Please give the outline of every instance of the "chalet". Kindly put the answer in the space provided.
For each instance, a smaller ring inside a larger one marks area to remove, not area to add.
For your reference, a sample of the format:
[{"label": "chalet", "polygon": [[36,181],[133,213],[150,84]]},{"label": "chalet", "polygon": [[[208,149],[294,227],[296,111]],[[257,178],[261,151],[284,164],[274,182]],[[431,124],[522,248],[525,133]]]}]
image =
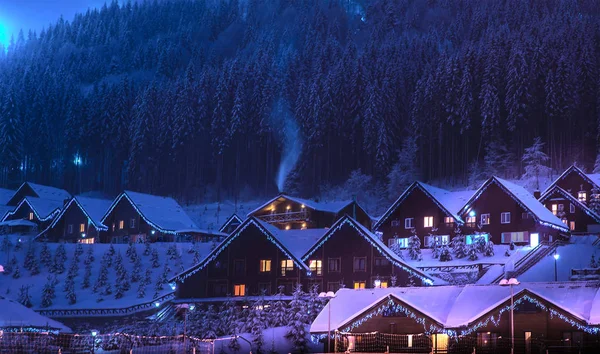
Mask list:
[{"label": "chalet", "polygon": [[37,236],[41,238],[54,242],[63,241],[69,242],[90,243],[99,242],[101,235],[109,229],[100,221],[111,205],[110,200],[77,196],[72,198],[68,202],[48,227]]},{"label": "chalet", "polygon": [[5,214],[0,225],[9,227],[14,232],[34,232],[46,228],[59,213],[63,206],[63,201],[57,200],[44,199],[33,197],[24,197],[13,210]]},{"label": "chalet", "polygon": [[32,197],[46,200],[50,200],[59,201],[63,203],[71,198],[71,195],[65,190],[53,187],[41,185],[29,182],[24,182],[14,193],[8,200],[5,205],[12,206],[16,206],[26,197]]},{"label": "chalet", "polygon": [[306,278],[310,277],[310,268],[301,260],[300,255],[308,249],[319,237],[326,232],[322,229],[281,231],[275,227],[254,217],[249,217],[201,262],[193,267],[181,273],[171,281],[177,281],[177,298],[182,299],[209,298],[216,298],[228,296],[241,297],[252,295],[260,295],[263,290],[267,295],[275,293],[278,286],[283,286],[286,293],[291,294],[293,285],[299,283],[304,283]]},{"label": "chalet", "polygon": [[171,198],[140,193],[129,191],[125,191],[115,199],[100,221],[109,228],[100,241],[104,243],[121,243],[151,241],[174,241],[177,233],[181,231],[187,231],[197,229],[195,224],[177,202]]},{"label": "chalet", "polygon": [[567,236],[569,231],[566,225],[524,188],[511,182],[493,176],[485,182],[473,195],[458,213],[459,217],[465,221],[465,229],[471,233],[480,233],[484,237],[496,243],[511,243],[536,245],[542,241],[550,242],[560,237]]},{"label": "chalet", "polygon": [[[383,352],[387,350],[392,352],[461,353],[510,353],[511,341],[511,290],[508,286],[492,285],[467,285],[461,286],[422,287],[360,290],[340,289],[312,323],[310,331],[314,338],[326,338],[328,330],[335,334],[335,345],[338,352]],[[599,284],[581,283],[571,283],[567,286],[555,283],[524,283],[514,286],[514,319],[515,353],[539,353],[550,347],[556,352],[597,353],[600,348],[598,337],[600,330],[600,303]]]},{"label": "chalet", "polygon": [[331,227],[335,221],[345,215],[351,216],[362,224],[369,228],[371,227],[371,218],[361,206],[355,201],[320,202],[293,197],[283,194],[281,194],[270,200],[248,214],[248,217],[253,216],[276,226],[281,229],[299,229],[322,228]]},{"label": "chalet", "polygon": [[563,223],[569,227],[571,233],[596,233],[600,232],[600,216],[584,203],[568,192],[557,185],[548,189],[540,196],[539,201],[544,204],[546,208],[559,218]]},{"label": "chalet", "polygon": [[376,283],[383,287],[412,284],[416,286],[429,285],[433,283],[432,279],[426,274],[406,264],[403,259],[390,250],[378,237],[358,222],[346,215],[340,219],[303,255],[302,259],[311,269],[312,275],[311,282],[318,284],[321,291],[336,291],[341,287],[346,287],[359,289],[366,288],[372,288]]},{"label": "chalet", "polygon": [[243,220],[238,216],[235,213],[230,216],[220,228],[218,231],[222,233],[229,234],[230,234],[241,224]]},{"label": "chalet", "polygon": [[456,228],[464,225],[464,221],[458,214],[459,210],[463,207],[474,191],[464,191],[452,192],[417,181],[407,188],[385,213],[378,220],[373,227],[375,231],[380,232],[386,245],[392,247],[393,242],[398,242],[401,248],[408,248],[408,239],[414,234],[420,238],[423,247],[430,247],[436,241],[446,243],[454,236]]}]

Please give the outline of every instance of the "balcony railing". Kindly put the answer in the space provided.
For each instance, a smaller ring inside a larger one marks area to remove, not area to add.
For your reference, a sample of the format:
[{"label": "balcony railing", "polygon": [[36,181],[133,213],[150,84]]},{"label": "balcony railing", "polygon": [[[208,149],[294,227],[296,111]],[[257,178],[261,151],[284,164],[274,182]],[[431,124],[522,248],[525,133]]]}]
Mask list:
[{"label": "balcony railing", "polygon": [[295,222],[306,221],[308,218],[308,212],[305,210],[301,211],[295,212],[275,213],[271,214],[260,215],[257,217],[266,222],[271,223],[280,223]]}]

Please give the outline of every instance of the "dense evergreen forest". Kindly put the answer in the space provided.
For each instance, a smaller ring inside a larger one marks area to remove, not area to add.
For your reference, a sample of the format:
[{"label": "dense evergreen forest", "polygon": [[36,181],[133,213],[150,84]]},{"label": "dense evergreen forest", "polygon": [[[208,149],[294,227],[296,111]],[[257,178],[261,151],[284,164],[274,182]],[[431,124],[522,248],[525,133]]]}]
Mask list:
[{"label": "dense evergreen forest", "polygon": [[600,1],[594,0],[333,0],[317,1],[295,0],[169,0],[120,4],[114,3],[78,16],[69,22],[62,19],[40,33],[22,32],[0,56],[0,185],[14,187],[25,179],[63,187],[73,192],[100,190],[111,195],[124,188],[178,197],[190,201],[209,198],[231,198],[243,193],[267,194],[277,192],[277,176],[291,170],[284,189],[312,196],[324,185],[341,183],[358,169],[380,183],[404,173],[450,184],[465,184],[472,175],[499,174],[509,178],[523,174],[522,154],[538,135],[555,171],[575,162],[591,166],[596,158],[600,107],[599,80]]}]

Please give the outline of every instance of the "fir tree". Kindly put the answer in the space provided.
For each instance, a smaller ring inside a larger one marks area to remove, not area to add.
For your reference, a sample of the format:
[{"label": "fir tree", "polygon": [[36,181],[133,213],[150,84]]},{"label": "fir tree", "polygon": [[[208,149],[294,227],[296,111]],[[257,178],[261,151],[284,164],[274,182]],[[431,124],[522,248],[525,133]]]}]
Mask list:
[{"label": "fir tree", "polygon": [[306,353],[308,349],[306,339],[306,327],[309,322],[307,314],[307,305],[304,298],[305,296],[300,284],[297,284],[292,295],[292,299],[289,305],[289,312],[290,316],[288,320],[289,326],[286,336],[292,343],[294,352]]},{"label": "fir tree", "polygon": [[146,239],[143,255],[146,256],[150,256],[152,252],[152,248],[150,242],[147,240]]},{"label": "fir tree", "polygon": [[82,282],[82,289],[86,289],[90,287],[91,273],[92,275],[91,269],[92,271],[91,263],[86,263],[85,266],[84,276]]},{"label": "fir tree", "polygon": [[590,265],[589,263],[589,268],[598,268],[598,264],[596,260],[595,261],[595,257],[593,254],[591,257]]},{"label": "fir tree", "polygon": [[5,252],[9,251],[13,246],[8,236],[5,236],[0,247],[0,251]]},{"label": "fir tree", "polygon": [[93,292],[95,293],[99,291],[106,286],[108,279],[108,268],[103,266],[101,266],[100,272],[97,279],[95,285],[94,283]]},{"label": "fir tree", "polygon": [[421,257],[421,242],[419,238],[416,234],[414,229],[412,229],[412,237],[411,235],[408,242],[409,250],[409,255],[412,260],[419,260]]},{"label": "fir tree", "polygon": [[42,251],[40,253],[40,263],[46,267],[51,267],[52,261],[52,257],[47,244],[48,243],[44,242],[42,247]]},{"label": "fir tree", "polygon": [[113,244],[110,244],[110,246],[107,252],[110,257],[114,256],[116,252],[114,248]]},{"label": "fir tree", "polygon": [[544,144],[540,137],[536,137],[531,147],[526,148],[522,158],[522,160],[525,165],[525,173],[522,178],[529,179],[533,179],[535,182],[534,186],[537,191],[540,188],[539,181],[540,176],[550,175],[550,168],[544,165],[549,161],[549,158],[543,151]]},{"label": "fir tree", "polygon": [[131,275],[130,282],[132,283],[136,283],[140,280],[142,276],[141,269],[141,260],[139,256],[136,256],[136,258],[133,269]]},{"label": "fir tree", "polygon": [[460,259],[466,257],[467,253],[467,247],[466,243],[465,236],[460,233],[460,229],[459,231],[455,232],[456,236],[452,239],[452,246],[454,254],[457,259]]},{"label": "fir tree", "polygon": [[485,256],[489,257],[494,256],[494,244],[492,241],[488,241],[485,245],[484,252],[483,252]]},{"label": "fir tree", "polygon": [[158,252],[156,249],[153,249],[151,258],[152,266],[153,268],[157,268],[160,266]]},{"label": "fir tree", "polygon": [[64,273],[65,270],[66,252],[64,244],[60,244],[57,248],[54,256],[52,265],[51,270],[51,272],[56,274],[60,274]]},{"label": "fir tree", "polygon": [[266,327],[266,323],[267,319],[265,315],[264,304],[265,306],[264,297],[264,291],[251,305],[251,309],[249,312],[249,316],[247,320],[250,331],[252,335],[252,342],[257,349],[257,352],[261,353],[264,343],[264,339],[263,332]]},{"label": "fir tree", "polygon": [[71,277],[66,277],[63,291],[65,292],[65,297],[70,305],[76,303],[76,297],[75,292],[74,279]]},{"label": "fir tree", "polygon": [[32,276],[40,274],[40,268],[39,263],[37,258],[34,258],[31,264],[30,273]]},{"label": "fir tree", "polygon": [[14,267],[12,274],[12,277],[15,279],[19,279],[21,275],[20,272],[20,268],[18,264]]},{"label": "fir tree", "polygon": [[440,258],[439,256],[440,261],[444,262],[451,261],[452,259],[452,255],[451,255],[449,247],[447,245],[443,245],[441,250],[440,253]]},{"label": "fir tree", "polygon": [[42,291],[41,306],[42,308],[46,308],[52,306],[53,300],[55,297],[55,286],[56,284],[54,280],[51,276],[49,276],[45,285]]},{"label": "fir tree", "polygon": [[83,246],[81,243],[77,243],[77,245],[74,252],[74,256],[75,262],[77,262],[78,263],[80,258],[79,258],[83,253]]},{"label": "fir tree", "polygon": [[86,258],[84,259],[84,263],[85,265],[92,264],[95,260],[95,259],[93,251],[93,247],[89,247],[87,252],[86,254]]},{"label": "fir tree", "polygon": [[478,259],[477,251],[476,248],[471,245],[472,246],[468,248],[468,256],[469,260],[474,261]]},{"label": "fir tree", "polygon": [[593,210],[595,213],[600,214],[600,189],[594,184],[591,190],[589,201],[589,208]]},{"label": "fir tree", "polygon": [[31,270],[33,264],[37,259],[37,257],[35,249],[35,242],[30,242],[29,245],[25,259],[23,268],[27,270]]},{"label": "fir tree", "polygon": [[31,300],[30,294],[29,293],[29,289],[32,287],[29,285],[25,286],[25,285],[20,287],[18,298],[18,302],[24,306],[30,308],[33,306]]},{"label": "fir tree", "polygon": [[287,307],[286,303],[282,300],[284,293],[284,289],[283,285],[278,287],[278,292],[276,296],[276,300],[272,301],[269,308],[269,327],[278,327],[282,326],[286,324],[286,318],[289,317],[287,313]]},{"label": "fir tree", "polygon": [[146,284],[143,280],[141,283],[140,281],[137,291],[137,298],[144,298],[146,294],[145,292],[146,290]]}]

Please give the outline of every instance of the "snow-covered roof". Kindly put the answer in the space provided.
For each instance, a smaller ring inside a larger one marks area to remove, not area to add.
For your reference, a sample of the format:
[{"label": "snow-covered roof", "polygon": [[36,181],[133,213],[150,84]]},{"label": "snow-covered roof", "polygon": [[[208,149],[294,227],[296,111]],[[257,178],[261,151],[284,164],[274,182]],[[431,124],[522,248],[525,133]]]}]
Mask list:
[{"label": "snow-covered roof", "polygon": [[33,227],[38,225],[33,222],[28,220],[22,219],[17,219],[15,220],[9,220],[0,222],[1,227],[2,226],[11,226],[9,227],[18,226]]},{"label": "snow-covered roof", "polygon": [[377,221],[372,229],[376,230],[382,223],[386,221],[414,189],[420,189],[437,205],[449,216],[453,216],[457,223],[464,223],[459,214],[459,212],[473,194],[473,190],[457,191],[453,192],[418,181],[416,181],[409,186]]},{"label": "snow-covered roof", "polygon": [[257,218],[257,222],[270,232],[275,237],[292,253],[301,260],[305,254],[329,229],[316,228],[314,229],[297,229],[283,230]]},{"label": "snow-covered roof", "polygon": [[342,201],[320,202],[290,196],[285,194],[281,194],[271,199],[252,211],[248,213],[248,216],[252,216],[253,214],[275,202],[276,201],[280,201],[289,200],[304,205],[308,208],[319,211],[329,212],[333,213],[337,213],[341,210],[353,202],[351,201]]},{"label": "snow-covered roof", "polygon": [[51,330],[58,330],[63,332],[71,333],[71,329],[59,322],[41,315],[17,302],[5,298],[0,296],[0,317],[0,328],[27,327],[43,329],[47,328]]},{"label": "snow-covered roof", "polygon": [[76,196],[71,199],[61,211],[48,228],[53,228],[71,206],[77,206],[90,220],[97,230],[107,230],[108,228],[102,224],[101,219],[111,205],[112,201],[105,199],[92,198],[88,197]]},{"label": "snow-covered roof", "polygon": [[58,213],[61,209],[63,205],[63,201],[58,200],[54,200],[44,199],[33,197],[25,197],[14,209],[14,210],[7,213],[3,216],[3,221],[9,217],[13,215],[24,205],[28,205],[35,214],[37,218],[43,221],[48,219]]},{"label": "snow-covered roof", "polygon": [[180,205],[172,198],[141,193],[130,191],[124,191],[112,204],[101,220],[102,224],[114,208],[123,199],[128,200],[132,206],[136,209],[142,218],[150,225],[162,232],[174,232],[178,230],[193,229],[197,229],[197,227]]},{"label": "snow-covered roof", "polygon": [[583,210],[585,213],[600,223],[600,215],[599,215],[586,205],[580,201],[572,195],[557,185],[555,185],[544,192],[544,194],[540,196],[539,201],[543,203],[551,198],[550,197],[556,193],[561,195],[565,199],[566,199],[572,204]]},{"label": "snow-covered roof", "polygon": [[6,205],[11,198],[15,193],[15,191],[13,190],[8,189],[0,188],[0,204],[2,205]]},{"label": "snow-covered roof", "polygon": [[200,234],[211,235],[220,236],[224,237],[229,235],[228,234],[223,232],[216,231],[208,229],[188,228],[190,229],[183,229],[174,231],[178,234]]},{"label": "snow-covered roof", "polygon": [[[495,285],[472,285],[375,289],[340,289],[317,317],[311,326],[310,333],[326,333],[328,324],[328,306],[331,306],[331,329],[343,330],[359,319],[391,299],[398,301],[436,322],[445,329],[465,328],[471,326],[502,305],[510,301],[510,287]],[[570,282],[568,283],[522,283],[514,287],[515,301],[526,295],[545,302],[577,319],[590,325],[600,324],[600,292],[598,283],[588,283]]]},{"label": "snow-covered roof", "polygon": [[542,194],[546,194],[549,190],[556,186],[559,181],[563,179],[571,173],[574,172],[578,174],[585,180],[589,183],[596,186],[600,188],[600,174],[586,174],[580,167],[573,165],[568,168],[557,178],[550,184]]},{"label": "snow-covered roof", "polygon": [[220,232],[224,232],[225,229],[231,224],[235,222],[236,222],[239,224],[241,224],[243,220],[236,214],[234,213],[227,219],[219,229],[218,231]]},{"label": "snow-covered roof", "polygon": [[26,182],[38,196],[39,198],[44,199],[50,199],[57,200],[63,202],[67,199],[71,198],[71,195],[65,190],[59,188],[48,186],[38,184],[29,182]]}]

